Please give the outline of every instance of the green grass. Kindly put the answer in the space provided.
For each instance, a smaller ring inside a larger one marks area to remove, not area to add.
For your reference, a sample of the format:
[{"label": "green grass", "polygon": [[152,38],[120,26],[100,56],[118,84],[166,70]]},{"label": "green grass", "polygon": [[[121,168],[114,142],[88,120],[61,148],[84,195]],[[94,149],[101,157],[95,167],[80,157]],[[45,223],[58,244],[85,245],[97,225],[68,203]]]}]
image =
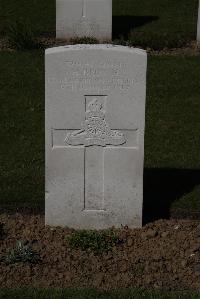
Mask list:
[{"label": "green grass", "polygon": [[[156,209],[160,205],[161,209],[165,210],[170,205],[169,210],[184,209],[188,214],[195,212],[200,211],[200,190],[197,186],[200,182],[200,154],[199,150],[200,138],[200,121],[198,113],[200,110],[200,100],[199,102],[200,86],[199,80],[200,72],[200,56],[196,57],[189,57],[185,56],[175,57],[163,56],[155,57],[150,57],[148,64],[146,118],[145,143],[145,167],[157,169],[156,182],[151,179],[151,171],[147,177],[153,186],[149,186],[147,195],[147,207],[152,206]],[[154,192],[151,191],[154,185]],[[195,192],[192,190],[196,187]]]},{"label": "green grass", "polygon": [[37,40],[37,36],[36,34],[31,28],[30,24],[26,24],[21,22],[17,22],[10,25],[7,30],[7,37],[9,44],[9,46],[17,50],[29,50],[38,49],[42,48],[42,43]]},{"label": "green grass", "polygon": [[[181,191],[176,193],[174,207],[200,211],[200,193],[199,184],[200,154],[199,148],[200,140],[200,122],[199,118],[200,104],[199,98],[200,90],[199,80],[200,76],[200,56],[193,57],[149,56],[148,63],[146,116],[145,145],[145,168],[152,169],[161,169],[164,173],[169,170],[171,171],[169,178],[173,178],[174,169],[180,171],[196,171],[190,183],[186,178],[183,183],[179,182]],[[1,204],[36,206],[44,206],[44,98],[44,55],[42,51],[37,50],[30,52],[0,52],[0,59],[1,70],[0,77],[0,109],[1,113],[0,124],[0,134],[2,142],[0,144],[0,200]],[[177,185],[176,178],[173,183],[165,179],[165,190],[156,198],[162,203],[162,194]],[[151,198],[146,194],[152,204],[155,200],[153,192]],[[172,201],[171,192],[166,200]],[[155,179],[154,184],[156,188],[157,179]],[[152,177],[150,172],[148,180]],[[161,177],[158,172],[157,178]],[[163,187],[158,183],[161,190]]]},{"label": "green grass", "polygon": [[168,0],[148,0],[150,1],[143,0],[137,1],[127,0],[114,0],[113,13],[115,17],[120,16],[127,16],[119,23],[116,17],[116,24],[113,29],[119,36],[120,30],[120,26],[129,29],[132,27],[131,33],[128,37],[132,45],[140,45],[144,47],[160,48],[181,46],[188,41],[196,38],[198,4],[198,0],[184,0],[180,1]]},{"label": "green grass", "polygon": [[106,291],[101,291],[82,289],[20,289],[16,290],[16,289],[11,290],[5,289],[0,290],[0,299],[60,299],[118,299],[141,299],[139,298],[146,299],[199,299],[200,297],[199,293],[175,292],[154,292],[148,291],[128,290]]},{"label": "green grass", "polygon": [[0,135],[3,141],[0,146],[0,163],[1,167],[0,174],[0,200],[2,203],[17,202],[17,203],[24,202],[30,203],[34,206],[37,206],[39,202],[43,201],[44,195],[44,68],[43,61],[44,57],[42,52],[38,51],[33,52],[3,53],[0,54],[1,73],[0,74],[0,100],[1,117],[0,124]]},{"label": "green grass", "polygon": [[[152,47],[158,49],[165,47],[173,47],[180,46],[191,40],[196,38],[198,4],[198,0],[183,0],[179,1],[171,0],[141,0],[137,1],[129,0],[113,0],[113,38],[116,39],[128,40],[133,45],[140,45],[144,47]],[[29,23],[33,30],[40,34],[46,32],[50,33],[55,32],[55,21],[56,15],[55,0],[49,0],[44,1],[36,0],[20,0],[20,4],[14,0],[0,0],[0,30],[1,34],[6,34],[7,28],[10,24],[14,23],[16,20]]]},{"label": "green grass", "polygon": [[70,247],[74,249],[89,250],[93,251],[95,254],[99,254],[105,251],[107,251],[112,250],[113,246],[117,244],[118,238],[115,232],[111,230],[102,231],[78,230],[76,231],[75,231],[70,235],[66,237],[66,240]]},{"label": "green grass", "polygon": [[174,210],[179,209],[186,210],[189,208],[194,211],[200,211],[200,185],[196,185],[193,190],[190,192],[184,195],[173,203],[171,208]]},{"label": "green grass", "polygon": [[200,102],[199,98],[200,92],[200,56],[194,57],[189,57],[185,56],[177,57],[162,56],[156,57],[149,57],[148,66],[146,120],[145,149],[145,167],[151,167],[189,169],[200,169],[200,154],[198,145],[200,144],[200,118],[199,120]]},{"label": "green grass", "polygon": [[56,1],[52,0],[47,0],[43,1],[37,0],[20,0],[20,4],[18,1],[12,0],[6,1],[8,0],[0,0],[0,28],[2,33],[5,33],[9,25],[17,21],[27,22],[31,25],[33,30],[39,33],[55,31],[55,19],[56,7],[55,5]]}]

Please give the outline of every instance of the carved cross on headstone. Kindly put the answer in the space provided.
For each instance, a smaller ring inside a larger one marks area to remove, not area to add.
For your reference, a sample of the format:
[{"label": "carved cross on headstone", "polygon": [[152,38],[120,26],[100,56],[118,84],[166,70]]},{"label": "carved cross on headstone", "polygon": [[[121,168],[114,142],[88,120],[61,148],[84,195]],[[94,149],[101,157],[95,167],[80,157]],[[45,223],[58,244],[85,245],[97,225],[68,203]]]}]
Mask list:
[{"label": "carved cross on headstone", "polygon": [[111,40],[112,38],[112,0],[56,0],[56,38],[70,38],[90,36],[96,38],[100,41]]},{"label": "carved cross on headstone", "polygon": [[85,96],[85,120],[82,124],[82,129],[71,132],[73,133],[68,133],[65,140],[65,143],[72,146],[83,145],[84,147],[84,206],[84,210],[104,210],[104,196],[103,192],[104,188],[104,147],[108,145],[114,146],[118,146],[126,143],[125,135],[119,131],[121,130],[111,130],[105,118],[105,112],[106,102],[107,96]]},{"label": "carved cross on headstone", "polygon": [[82,17],[85,18],[86,16],[86,0],[82,0]]},{"label": "carved cross on headstone", "polygon": [[137,145],[137,129],[111,129],[109,124],[106,120],[106,108],[107,96],[103,95],[89,95],[85,97],[85,119],[82,124],[80,124],[81,129],[73,130],[71,128],[61,129],[54,129],[52,135],[52,141],[53,147],[83,147],[84,153],[84,197],[83,210],[88,211],[104,211],[104,170],[105,164],[104,158],[106,149],[108,149],[133,148],[133,144]]}]

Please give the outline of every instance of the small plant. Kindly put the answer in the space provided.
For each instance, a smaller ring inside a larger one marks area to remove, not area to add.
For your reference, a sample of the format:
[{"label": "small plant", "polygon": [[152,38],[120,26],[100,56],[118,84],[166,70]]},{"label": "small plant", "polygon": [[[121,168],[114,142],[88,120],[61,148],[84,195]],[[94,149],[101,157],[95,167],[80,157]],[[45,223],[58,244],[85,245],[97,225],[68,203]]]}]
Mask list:
[{"label": "small plant", "polygon": [[83,36],[85,37],[79,37],[71,38],[70,41],[72,44],[98,44],[99,42],[96,38],[88,36]]},{"label": "small plant", "polygon": [[35,37],[35,33],[27,23],[24,23],[19,21],[10,25],[7,30],[8,41],[11,46],[12,47],[18,50],[25,50],[36,49],[41,48],[41,44]]},{"label": "small plant", "polygon": [[74,249],[79,248],[83,250],[89,250],[89,249],[95,252],[96,253],[102,253],[103,251],[107,251],[111,250],[114,245],[117,244],[118,238],[114,232],[112,231],[96,231],[78,230],[80,231],[76,231],[71,235],[67,237],[66,238],[68,242],[70,247]]},{"label": "small plant", "polygon": [[16,246],[15,248],[11,249],[5,258],[6,262],[8,263],[27,262],[32,263],[36,263],[40,261],[40,258],[38,253],[34,251],[27,245],[22,241],[17,241]]}]

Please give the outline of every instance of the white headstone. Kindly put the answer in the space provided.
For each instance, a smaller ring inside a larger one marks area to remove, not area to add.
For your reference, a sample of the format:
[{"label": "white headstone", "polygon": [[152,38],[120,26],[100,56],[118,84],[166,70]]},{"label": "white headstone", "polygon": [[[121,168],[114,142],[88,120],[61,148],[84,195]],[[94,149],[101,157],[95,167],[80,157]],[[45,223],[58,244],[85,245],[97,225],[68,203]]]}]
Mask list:
[{"label": "white headstone", "polygon": [[66,39],[78,37],[92,37],[96,38],[101,41],[106,40],[112,40],[112,0],[56,0],[56,37]]},{"label": "white headstone", "polygon": [[45,212],[46,224],[54,226],[65,226],[84,229],[102,229],[114,226],[128,225],[130,227],[140,227],[142,223],[143,179],[144,135],[146,84],[146,68],[147,60],[146,51],[119,46],[105,45],[75,45],[48,49],[45,54],[46,60],[46,106],[45,110],[46,116],[46,199]]},{"label": "white headstone", "polygon": [[198,15],[197,30],[197,41],[200,42],[200,0],[199,2]]}]

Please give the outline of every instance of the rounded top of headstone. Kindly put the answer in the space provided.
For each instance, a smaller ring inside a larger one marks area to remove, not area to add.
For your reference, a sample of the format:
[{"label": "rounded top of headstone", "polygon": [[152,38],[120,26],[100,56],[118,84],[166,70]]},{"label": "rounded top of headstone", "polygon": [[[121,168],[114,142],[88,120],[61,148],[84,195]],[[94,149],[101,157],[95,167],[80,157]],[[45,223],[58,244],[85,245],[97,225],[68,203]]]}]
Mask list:
[{"label": "rounded top of headstone", "polygon": [[144,55],[146,55],[146,51],[142,49],[124,46],[119,45],[105,44],[78,44],[74,45],[70,45],[55,47],[46,49],[44,54],[48,54],[59,53],[74,50],[113,50],[126,52]]}]

